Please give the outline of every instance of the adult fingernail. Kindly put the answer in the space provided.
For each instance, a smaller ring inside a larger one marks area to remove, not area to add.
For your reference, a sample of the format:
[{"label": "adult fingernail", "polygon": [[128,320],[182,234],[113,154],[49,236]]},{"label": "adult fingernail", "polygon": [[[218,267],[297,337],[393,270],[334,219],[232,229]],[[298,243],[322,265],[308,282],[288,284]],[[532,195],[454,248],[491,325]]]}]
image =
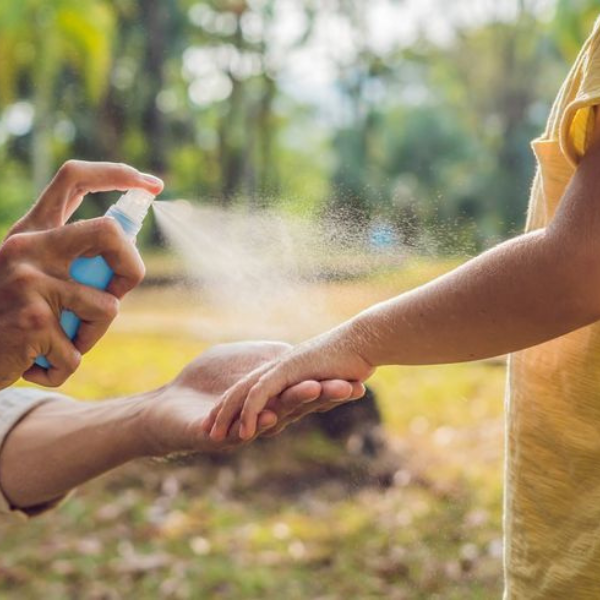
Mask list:
[{"label": "adult fingernail", "polygon": [[159,178],[153,175],[144,173],[139,174],[143,180],[152,185],[157,186],[163,186],[163,181]]}]

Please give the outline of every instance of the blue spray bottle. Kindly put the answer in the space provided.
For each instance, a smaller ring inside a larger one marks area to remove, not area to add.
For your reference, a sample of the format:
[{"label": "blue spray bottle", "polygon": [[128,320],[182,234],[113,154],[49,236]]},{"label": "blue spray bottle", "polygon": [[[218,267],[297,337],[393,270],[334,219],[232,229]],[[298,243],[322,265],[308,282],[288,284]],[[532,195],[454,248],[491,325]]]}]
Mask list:
[{"label": "blue spray bottle", "polygon": [[[106,215],[115,219],[133,243],[143,224],[144,219],[154,198],[149,192],[139,189],[132,189],[120,197],[118,201],[107,210]],[[107,288],[113,276],[113,272],[101,255],[92,258],[82,257],[74,260],[70,268],[70,275],[77,282],[102,290]],[[60,323],[63,330],[71,341],[75,337],[80,325],[80,319],[72,312],[64,309],[61,314]],[[34,363],[46,369],[51,366],[45,356],[38,356]]]}]

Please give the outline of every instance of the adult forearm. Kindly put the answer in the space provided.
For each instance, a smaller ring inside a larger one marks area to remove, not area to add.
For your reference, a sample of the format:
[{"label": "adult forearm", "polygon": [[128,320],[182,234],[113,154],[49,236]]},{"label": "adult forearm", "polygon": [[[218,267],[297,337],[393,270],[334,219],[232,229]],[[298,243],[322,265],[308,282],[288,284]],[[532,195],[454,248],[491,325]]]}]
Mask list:
[{"label": "adult forearm", "polygon": [[39,505],[59,497],[81,484],[107,471],[145,454],[145,443],[142,414],[146,396],[137,396],[130,399],[97,403],[78,403],[65,400],[57,400],[40,406],[27,415],[9,434],[0,452],[0,486],[13,506],[22,509]]}]

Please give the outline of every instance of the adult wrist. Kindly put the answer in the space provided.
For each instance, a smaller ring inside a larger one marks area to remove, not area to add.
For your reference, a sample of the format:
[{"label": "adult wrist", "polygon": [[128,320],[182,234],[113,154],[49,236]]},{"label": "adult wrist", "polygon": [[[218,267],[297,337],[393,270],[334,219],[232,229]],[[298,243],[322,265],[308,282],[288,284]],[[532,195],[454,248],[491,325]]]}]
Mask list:
[{"label": "adult wrist", "polygon": [[125,416],[122,422],[123,430],[123,454],[127,456],[129,461],[139,458],[160,457],[161,453],[157,445],[155,410],[156,403],[161,401],[161,389],[150,392],[135,395],[122,400]]}]

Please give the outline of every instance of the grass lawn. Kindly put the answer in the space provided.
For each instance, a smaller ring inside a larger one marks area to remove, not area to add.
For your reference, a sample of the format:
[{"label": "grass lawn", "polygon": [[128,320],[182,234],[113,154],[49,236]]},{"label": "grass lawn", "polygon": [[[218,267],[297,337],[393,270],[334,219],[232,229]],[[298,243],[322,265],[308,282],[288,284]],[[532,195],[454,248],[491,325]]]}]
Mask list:
[{"label": "grass lawn", "polygon": [[[84,487],[55,512],[27,523],[0,522],[0,598],[60,600],[67,599],[167,598],[301,600],[436,599],[486,599],[499,597],[501,588],[501,494],[504,367],[500,362],[435,367],[380,369],[371,382],[382,411],[384,448],[375,456],[358,453],[351,446],[327,438],[308,425],[291,430],[277,439],[264,441],[231,457],[195,459],[188,464],[134,463]],[[216,340],[236,338],[224,311],[201,303],[192,293],[182,304],[179,291],[146,288],[124,303],[122,317],[62,391],[81,398],[99,399],[158,386],[177,373],[186,362]],[[314,326],[332,324],[364,306],[438,274],[453,264],[413,262],[394,275],[382,273],[361,281],[312,284],[305,298],[317,297],[336,309]],[[290,332],[290,340],[312,332]]]}]

